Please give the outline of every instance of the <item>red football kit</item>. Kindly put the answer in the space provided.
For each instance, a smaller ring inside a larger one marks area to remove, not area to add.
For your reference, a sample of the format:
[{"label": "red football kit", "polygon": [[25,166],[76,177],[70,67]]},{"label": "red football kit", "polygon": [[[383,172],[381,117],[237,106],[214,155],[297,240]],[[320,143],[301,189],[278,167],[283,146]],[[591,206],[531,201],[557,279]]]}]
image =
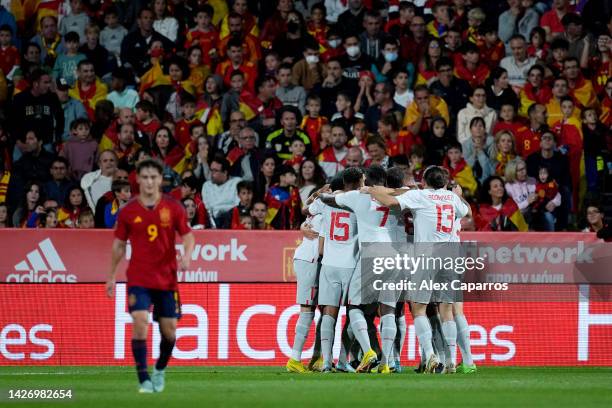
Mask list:
[{"label": "red football kit", "polygon": [[127,272],[128,287],[138,286],[150,289],[177,291],[177,263],[175,245],[176,233],[183,236],[191,231],[187,223],[186,211],[179,202],[167,196],[162,196],[159,202],[151,209],[142,204],[138,198],[132,200],[125,207],[120,210],[115,231],[115,238],[124,241],[130,240],[131,246],[131,256]]}]

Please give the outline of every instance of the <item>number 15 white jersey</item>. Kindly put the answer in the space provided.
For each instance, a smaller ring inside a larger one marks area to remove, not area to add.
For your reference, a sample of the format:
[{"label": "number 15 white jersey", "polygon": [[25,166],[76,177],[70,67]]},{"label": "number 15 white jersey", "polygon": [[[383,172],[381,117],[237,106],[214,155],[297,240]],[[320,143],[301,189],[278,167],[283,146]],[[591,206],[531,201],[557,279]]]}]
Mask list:
[{"label": "number 15 white jersey", "polygon": [[434,189],[427,189],[423,190],[410,190],[396,197],[402,210],[409,209],[413,213],[414,221],[414,242],[425,242],[429,243],[444,242],[450,242],[454,240],[456,233],[456,228],[454,224],[464,217],[468,212],[468,208],[461,198],[451,191],[444,189],[432,190]]}]

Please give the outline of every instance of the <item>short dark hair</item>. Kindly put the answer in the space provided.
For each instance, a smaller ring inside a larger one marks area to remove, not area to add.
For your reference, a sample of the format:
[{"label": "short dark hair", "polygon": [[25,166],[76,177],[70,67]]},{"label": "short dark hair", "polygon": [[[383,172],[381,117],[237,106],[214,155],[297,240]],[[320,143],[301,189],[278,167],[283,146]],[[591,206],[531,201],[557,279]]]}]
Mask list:
[{"label": "short dark hair", "polygon": [[386,144],[383,138],[379,136],[371,136],[366,139],[366,147],[370,145],[377,145],[382,148],[386,150]]},{"label": "short dark hair", "polygon": [[535,102],[528,107],[527,114],[529,118],[535,111],[538,105],[544,106]]},{"label": "short dark hair", "polygon": [[366,178],[366,185],[371,186],[382,186],[386,185],[387,179],[387,173],[383,167],[378,165],[372,165],[365,170]]},{"label": "short dark hair", "polygon": [[50,76],[49,72],[46,71],[40,68],[36,68],[30,73],[29,77],[31,82],[37,82],[44,76]]},{"label": "short dark hair", "polygon": [[438,71],[444,66],[450,66],[451,68],[451,70],[454,66],[454,65],[451,59],[447,57],[441,57],[436,63],[436,71]]},{"label": "short dark hair", "polygon": [[237,193],[240,193],[241,190],[246,190],[250,192],[253,192],[254,190],[254,186],[253,182],[244,180],[238,183],[236,187],[237,191]]},{"label": "short dark hair", "polygon": [[232,38],[228,41],[227,46],[227,50],[228,50],[232,47],[242,48],[243,45],[241,40],[237,38]]},{"label": "short dark hair", "polygon": [[405,176],[403,170],[399,167],[393,167],[387,170],[386,186],[390,188],[401,188],[403,185],[403,181]]},{"label": "short dark hair", "polygon": [[463,152],[462,146],[459,142],[453,141],[446,146],[446,147],[445,151],[447,152],[452,149],[457,149],[461,152]]},{"label": "short dark hair", "polygon": [[206,14],[212,18],[214,15],[214,11],[213,7],[208,4],[204,4],[204,5],[198,7],[195,14],[197,17],[197,14],[201,13],[205,13]]},{"label": "short dark hair", "polygon": [[152,168],[152,169],[156,169],[161,176],[163,174],[164,166],[162,163],[155,159],[150,158],[152,159],[145,159],[140,162],[136,165],[136,174],[140,174],[143,169]]},{"label": "short dark hair", "polygon": [[91,123],[89,119],[79,117],[81,118],[74,119],[70,124],[70,129],[73,130],[77,129],[78,126],[83,125],[87,126],[87,127],[91,128]]},{"label": "short dark hair", "polygon": [[92,61],[88,59],[84,59],[84,60],[79,61],[76,68],[80,70],[84,65],[90,65],[95,66],[93,62],[94,61]]},{"label": "short dark hair", "polygon": [[551,43],[550,47],[551,51],[556,49],[560,49],[569,50],[569,43],[566,39],[560,38],[555,38]]},{"label": "short dark hair", "polygon": [[362,169],[358,167],[349,167],[344,170],[342,174],[342,178],[345,188],[349,184],[356,184],[360,182],[362,178],[364,173]]},{"label": "short dark hair", "polygon": [[51,166],[57,162],[59,162],[65,165],[67,169],[70,167],[69,161],[64,157],[62,156],[56,156],[51,163]]},{"label": "short dark hair", "polygon": [[79,43],[80,41],[80,37],[78,33],[74,31],[70,31],[64,35],[64,42],[74,42]]},{"label": "short dark hair", "polygon": [[446,170],[441,167],[437,166],[430,166],[424,171],[423,178],[430,187],[437,189],[443,188],[447,185],[448,181],[448,174]]},{"label": "short dark hair", "polygon": [[211,164],[214,162],[220,164],[221,166],[221,170],[224,172],[228,172],[230,167],[230,165],[227,159],[221,155],[217,154],[219,155],[215,155],[211,162]]},{"label": "short dark hair", "polygon": [[126,188],[130,188],[131,186],[129,182],[125,180],[113,180],[111,186],[111,190],[113,193],[117,193],[121,191],[122,189]]},{"label": "short dark hair", "polygon": [[563,60],[564,67],[567,62],[576,62],[579,68],[579,62],[578,58],[571,56],[569,56]]},{"label": "short dark hair", "polygon": [[0,26],[0,31],[9,32],[12,36],[13,34],[13,29],[8,24],[4,24]]},{"label": "short dark hair", "polygon": [[155,107],[152,102],[142,99],[135,106],[136,109],[139,109],[148,113],[155,113]]}]

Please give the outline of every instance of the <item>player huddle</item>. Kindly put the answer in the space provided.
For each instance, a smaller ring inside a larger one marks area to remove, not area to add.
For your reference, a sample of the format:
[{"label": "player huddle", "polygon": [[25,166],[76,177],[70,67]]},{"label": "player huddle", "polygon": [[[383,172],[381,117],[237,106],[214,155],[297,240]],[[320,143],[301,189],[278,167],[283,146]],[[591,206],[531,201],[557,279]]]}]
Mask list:
[{"label": "player huddle", "polygon": [[[417,371],[428,373],[475,373],[469,342],[469,328],[462,309],[462,304],[450,293],[427,289],[396,293],[392,298],[364,290],[362,279],[369,271],[362,271],[361,259],[364,243],[430,243],[459,242],[460,219],[471,214],[470,206],[463,200],[460,186],[455,186],[450,190],[448,172],[441,167],[433,166],[424,171],[422,188],[405,188],[402,168],[392,168],[387,171],[377,165],[366,169],[348,168],[333,179],[331,183],[313,194],[306,203],[305,211],[308,218],[301,227],[304,237],[294,256],[294,268],[297,279],[297,303],[301,305],[291,357],[285,366],[289,372],[304,373],[309,371],[334,372],[369,372],[388,373],[401,371],[400,356],[406,333],[405,302],[409,302],[421,353],[421,363]],[[317,305],[323,313],[317,325],[314,354],[307,368],[301,363],[301,354],[312,323]],[[347,309],[347,317],[342,333],[339,360],[334,366],[332,351],[339,308],[344,305]],[[380,316],[380,345],[374,323],[376,316]],[[459,366],[456,362],[456,345],[460,347],[463,361]],[[406,225],[411,219],[414,226],[414,235],[406,234]],[[427,271],[416,278],[425,280]]]}]

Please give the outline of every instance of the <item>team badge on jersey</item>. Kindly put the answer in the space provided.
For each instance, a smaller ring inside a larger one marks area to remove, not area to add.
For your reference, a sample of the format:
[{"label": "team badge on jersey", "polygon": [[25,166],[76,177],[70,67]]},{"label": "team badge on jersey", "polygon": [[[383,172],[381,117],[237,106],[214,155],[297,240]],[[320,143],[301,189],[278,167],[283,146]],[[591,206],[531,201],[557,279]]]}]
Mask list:
[{"label": "team badge on jersey", "polygon": [[161,209],[160,210],[159,214],[160,218],[161,226],[165,228],[170,226],[171,222],[171,214],[170,209],[169,209],[165,207]]},{"label": "team badge on jersey", "polygon": [[133,223],[140,223],[142,222],[142,218],[140,216],[136,216],[133,221]]}]

